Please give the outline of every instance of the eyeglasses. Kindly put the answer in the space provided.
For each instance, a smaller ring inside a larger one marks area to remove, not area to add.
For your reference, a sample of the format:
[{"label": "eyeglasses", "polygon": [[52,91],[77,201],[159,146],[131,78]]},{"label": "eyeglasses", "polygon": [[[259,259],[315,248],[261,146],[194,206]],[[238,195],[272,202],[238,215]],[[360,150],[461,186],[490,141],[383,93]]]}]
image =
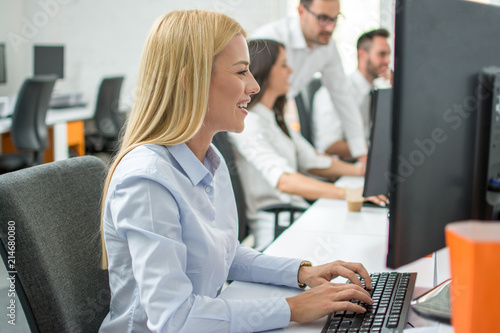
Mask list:
[{"label": "eyeglasses", "polygon": [[305,9],[317,19],[320,24],[320,25],[325,26],[330,25],[328,24],[336,23],[339,18],[339,17],[343,17],[343,14],[341,13],[337,14],[337,16],[333,17],[328,16],[323,14],[319,15],[313,12],[306,6],[304,6]]}]

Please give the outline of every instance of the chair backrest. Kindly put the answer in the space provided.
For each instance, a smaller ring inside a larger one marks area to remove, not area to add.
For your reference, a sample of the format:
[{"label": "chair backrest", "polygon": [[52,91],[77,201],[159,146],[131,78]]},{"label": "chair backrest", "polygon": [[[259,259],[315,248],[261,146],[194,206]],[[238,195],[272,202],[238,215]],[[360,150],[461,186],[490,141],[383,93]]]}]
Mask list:
[{"label": "chair backrest", "polygon": [[9,251],[8,244],[15,245],[15,268],[8,266],[7,271],[17,270],[16,293],[25,295],[26,299],[20,298],[32,332],[87,332],[96,332],[109,310],[110,291],[108,281],[108,273],[100,268],[101,249],[99,233],[100,227],[100,201],[107,167],[101,160],[92,156],[84,156],[32,167],[0,176],[0,238],[3,244],[0,248],[4,261]]},{"label": "chair backrest", "polygon": [[51,95],[57,76],[38,76],[25,80],[19,92],[12,117],[12,125],[11,130],[13,143],[18,150],[28,150],[40,152],[48,147],[48,141],[46,121],[46,115],[49,105]]},{"label": "chair backrest", "polygon": [[114,140],[118,138],[123,123],[120,122],[119,109],[119,104],[121,89],[124,78],[125,77],[122,76],[118,77],[114,77],[104,78],[101,82],[97,98],[96,107],[94,118],[96,128],[104,138],[110,139]]},{"label": "chair backrest", "polygon": [[299,119],[300,124],[300,128],[302,136],[312,144],[313,143],[312,124],[313,105],[313,101],[314,95],[321,86],[321,79],[317,78],[314,78],[295,98]]},{"label": "chair backrest", "polygon": [[228,167],[235,197],[238,212],[239,230],[238,240],[242,241],[249,233],[249,227],[248,229],[249,222],[246,213],[246,204],[244,190],[240,178],[237,164],[232,144],[230,142],[226,132],[219,132],[213,138],[212,142],[217,148],[223,156]]}]

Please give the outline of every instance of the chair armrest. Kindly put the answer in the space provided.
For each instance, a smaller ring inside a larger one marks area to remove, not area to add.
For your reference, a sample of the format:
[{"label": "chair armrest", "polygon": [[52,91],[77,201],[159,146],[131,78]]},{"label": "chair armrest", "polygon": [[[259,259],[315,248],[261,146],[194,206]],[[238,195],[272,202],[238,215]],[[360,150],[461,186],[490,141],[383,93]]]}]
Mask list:
[{"label": "chair armrest", "polygon": [[[270,212],[275,214],[275,231],[274,240],[287,228],[293,223],[295,218],[294,215],[297,212],[303,212],[307,209],[303,207],[294,206],[290,204],[272,204],[274,205],[269,205],[261,208],[260,210],[263,211]],[[283,226],[279,225],[279,214],[283,212],[290,212],[290,221],[287,226]]]}]

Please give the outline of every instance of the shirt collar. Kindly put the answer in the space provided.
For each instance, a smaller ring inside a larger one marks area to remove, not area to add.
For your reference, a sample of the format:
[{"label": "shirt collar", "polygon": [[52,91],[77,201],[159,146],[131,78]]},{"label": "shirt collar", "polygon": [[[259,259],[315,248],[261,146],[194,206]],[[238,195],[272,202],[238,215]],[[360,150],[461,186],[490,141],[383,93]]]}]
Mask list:
[{"label": "shirt collar", "polygon": [[219,167],[221,162],[222,155],[219,155],[218,151],[214,148],[213,144],[211,144],[208,149],[205,158],[205,162],[204,164],[208,167],[210,172],[214,175],[216,171]]},{"label": "shirt collar", "polygon": [[356,86],[357,86],[361,89],[366,90],[367,92],[371,91],[373,87],[367,79],[363,76],[359,70],[360,69],[356,69],[354,73],[353,71],[352,78],[352,79]]},{"label": "shirt collar", "polygon": [[291,48],[296,49],[307,49],[308,47],[300,25],[300,18],[298,17],[292,17],[288,23],[289,25],[289,29],[291,36]]},{"label": "shirt collar", "polygon": [[220,156],[215,151],[211,144],[205,156],[205,160],[203,165],[185,143],[182,143],[177,145],[166,146],[167,149],[173,157],[179,164],[193,184],[196,186],[209,174],[213,175],[220,165]]}]

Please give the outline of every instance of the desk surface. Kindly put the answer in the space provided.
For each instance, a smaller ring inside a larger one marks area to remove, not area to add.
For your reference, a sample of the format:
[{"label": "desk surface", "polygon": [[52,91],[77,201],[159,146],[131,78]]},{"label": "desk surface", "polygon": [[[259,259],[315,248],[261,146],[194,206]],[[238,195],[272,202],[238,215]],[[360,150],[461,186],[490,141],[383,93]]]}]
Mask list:
[{"label": "desk surface", "polygon": [[[321,264],[340,259],[345,261],[360,262],[371,272],[391,271],[385,265],[387,248],[388,230],[387,208],[367,208],[363,207],[360,213],[348,212],[346,202],[340,200],[320,199],[274,242],[266,249],[265,254],[288,257],[296,257],[310,261],[314,264]],[[235,281],[221,293],[220,297],[228,299],[243,299],[277,297],[289,297],[301,292],[300,290],[282,287]],[[418,296],[434,286],[434,258],[422,258],[414,263],[401,267],[397,271],[418,272],[414,296]],[[412,329],[411,332],[452,332],[452,328],[446,325],[438,326],[433,322],[425,320],[410,312],[410,321],[414,326],[423,328],[418,330]],[[283,332],[320,332],[325,322],[325,317],[314,322],[306,324],[291,323]],[[445,279],[444,273],[439,277]]]},{"label": "desk surface", "polygon": [[[73,121],[89,119],[93,117],[94,108],[90,107],[74,107],[76,108],[56,109],[49,109],[47,113],[46,120],[47,125],[51,126],[57,124],[61,123],[65,123]],[[6,118],[0,118],[0,133],[5,133],[10,131],[11,126],[12,122],[12,117]]]}]

